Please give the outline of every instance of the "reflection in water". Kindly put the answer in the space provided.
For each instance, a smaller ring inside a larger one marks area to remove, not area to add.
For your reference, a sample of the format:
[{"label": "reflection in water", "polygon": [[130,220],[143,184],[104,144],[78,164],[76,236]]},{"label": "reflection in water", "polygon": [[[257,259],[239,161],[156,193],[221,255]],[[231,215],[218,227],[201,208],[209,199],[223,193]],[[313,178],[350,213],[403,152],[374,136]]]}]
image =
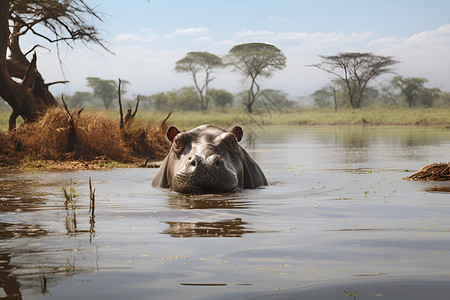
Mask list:
[{"label": "reflection in water", "polygon": [[15,268],[15,266],[11,264],[11,254],[7,253],[0,252],[0,288],[2,288],[5,294],[1,299],[22,299],[20,291],[21,286],[16,276],[12,272]]},{"label": "reflection in water", "polygon": [[[344,163],[363,163],[368,161],[368,149],[370,146],[367,137],[367,132],[364,127],[362,130],[354,131],[353,130],[342,132],[342,136],[340,138],[336,136],[336,144],[344,149]],[[338,134],[338,132],[335,133]]]},{"label": "reflection in water", "polygon": [[175,209],[244,209],[249,208],[250,202],[246,199],[239,198],[239,196],[234,193],[228,194],[219,194],[197,195],[185,195],[177,193],[170,193],[168,196],[168,201],[170,208]]},{"label": "reflection in water", "polygon": [[214,222],[197,222],[193,223],[187,222],[164,222],[169,225],[169,228],[164,230],[162,233],[171,235],[173,237],[242,237],[246,233],[252,233],[256,232],[245,228],[248,223],[242,221],[239,217],[234,219]]},{"label": "reflection in water", "polygon": [[[0,249],[0,286],[6,295],[1,299],[22,299],[20,291],[21,284],[18,282],[17,278],[14,274],[14,272],[18,267],[11,263],[12,254],[6,249]],[[41,229],[39,225],[18,223],[10,223],[0,222],[0,242],[4,240],[25,238],[28,237],[37,237],[47,235],[45,230]]]},{"label": "reflection in water", "polygon": [[[161,233],[168,234],[173,237],[240,237],[246,233],[251,233],[256,232],[245,228],[249,223],[243,222],[241,218],[232,218],[224,220],[223,219],[212,222],[181,222],[169,221],[163,222],[170,226],[166,229]],[[175,193],[169,193],[167,198],[170,209],[200,209],[204,210],[211,209],[246,209],[250,207],[250,202],[238,194],[234,193],[224,194],[189,195]]]},{"label": "reflection in water", "polygon": [[426,127],[422,128],[410,127],[388,128],[358,127],[338,128],[331,130],[317,130],[314,137],[320,145],[332,145],[342,159],[341,161],[345,163],[366,163],[372,159],[368,156],[373,153],[373,149],[381,146],[385,149],[386,145],[402,151],[391,154],[397,155],[404,160],[424,160],[424,147],[429,147],[433,145],[439,145],[445,138],[445,132]]},{"label": "reflection in water", "polygon": [[5,179],[0,181],[0,211],[3,212],[28,211],[32,211],[37,209],[41,209],[45,202],[44,198],[30,191],[28,184],[30,183],[23,180],[11,180]]},{"label": "reflection in water", "polygon": [[0,240],[7,239],[16,238],[33,237],[37,237],[48,234],[45,230],[41,229],[39,225],[32,224],[14,223],[8,223],[0,222]]},{"label": "reflection in water", "polygon": [[334,144],[334,148],[338,151],[342,152],[342,158],[344,163],[363,163],[368,161],[368,150],[370,146],[369,140],[369,136],[368,132],[365,127],[360,128],[352,128],[344,130],[336,130],[320,132],[316,137],[319,143],[325,145]]},{"label": "reflection in water", "polygon": [[432,186],[430,187],[425,188],[426,193],[427,192],[436,193],[450,193],[450,186]]},{"label": "reflection in water", "polygon": [[[50,191],[43,195],[40,189],[47,184],[37,181],[11,179],[7,176],[12,174],[7,173],[4,178],[0,178],[0,231],[0,243],[6,242],[0,246],[0,299],[22,299],[22,291],[36,290],[35,295],[39,292],[43,295],[50,294],[49,287],[56,285],[63,278],[71,278],[74,274],[98,272],[98,266],[82,265],[76,265],[76,257],[86,249],[81,243],[80,239],[72,240],[63,246],[61,239],[54,249],[48,239],[59,236],[58,228],[65,229],[67,235],[71,237],[75,236],[84,237],[80,233],[90,233],[89,245],[92,245],[92,237],[94,233],[94,220],[89,218],[90,230],[83,230],[78,227],[87,227],[84,223],[87,218],[83,217],[77,220],[79,207],[75,201],[75,193],[72,187],[70,192],[65,191],[63,199],[58,196],[53,200]],[[60,223],[61,219],[51,220],[47,219],[50,211],[65,211],[64,227],[57,226],[51,235],[44,225],[34,223],[40,218],[45,224],[55,222]],[[31,217],[29,224],[19,220],[15,221],[17,216]],[[87,250],[97,256],[97,251]],[[36,218],[36,214],[41,216]],[[65,232],[60,232],[63,236]]]}]

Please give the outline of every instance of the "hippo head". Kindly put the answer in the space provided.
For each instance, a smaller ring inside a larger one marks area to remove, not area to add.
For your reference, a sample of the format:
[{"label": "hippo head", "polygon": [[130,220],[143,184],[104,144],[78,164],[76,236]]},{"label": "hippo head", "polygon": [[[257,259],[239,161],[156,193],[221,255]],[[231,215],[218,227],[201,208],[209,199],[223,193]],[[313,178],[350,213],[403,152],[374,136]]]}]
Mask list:
[{"label": "hippo head", "polygon": [[152,182],[153,186],[172,188],[175,191],[182,193],[234,192],[243,188],[252,188],[262,185],[267,185],[266,178],[259,167],[242,147],[238,144],[243,135],[242,127],[236,126],[230,132],[212,125],[203,125],[186,132],[181,132],[174,126],[169,127],[166,135],[172,146],[169,153],[166,157]]}]

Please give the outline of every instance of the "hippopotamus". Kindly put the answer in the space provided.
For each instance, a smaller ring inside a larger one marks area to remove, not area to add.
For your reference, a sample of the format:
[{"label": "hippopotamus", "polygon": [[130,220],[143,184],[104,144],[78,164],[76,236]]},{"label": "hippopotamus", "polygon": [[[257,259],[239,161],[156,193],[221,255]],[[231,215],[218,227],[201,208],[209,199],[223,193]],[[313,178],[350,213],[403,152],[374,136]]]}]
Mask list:
[{"label": "hippopotamus", "polygon": [[166,133],[166,137],[172,144],[171,148],[153,179],[152,184],[155,187],[170,188],[174,191],[187,194],[236,192],[242,189],[250,189],[267,185],[267,180],[261,169],[245,150],[238,144],[243,136],[243,129],[239,126],[235,126],[230,132],[214,125],[203,125],[182,133],[174,126],[170,126]]}]

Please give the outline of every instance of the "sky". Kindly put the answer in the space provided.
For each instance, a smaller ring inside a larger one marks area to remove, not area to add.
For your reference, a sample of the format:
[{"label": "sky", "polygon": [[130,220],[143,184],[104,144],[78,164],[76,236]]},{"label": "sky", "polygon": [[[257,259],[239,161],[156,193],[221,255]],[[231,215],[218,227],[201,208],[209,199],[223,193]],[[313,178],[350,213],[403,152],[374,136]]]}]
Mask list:
[{"label": "sky", "polygon": [[[307,65],[320,62],[319,55],[334,55],[341,52],[370,52],[377,55],[390,56],[401,62],[395,66],[395,72],[405,77],[423,77],[429,80],[427,86],[450,91],[450,0],[319,0],[313,1],[295,0],[131,0],[127,1],[111,0],[86,0],[88,4],[103,15],[103,23],[95,22],[112,54],[95,45],[86,46],[77,42],[73,48],[61,48],[60,53],[63,63],[60,67],[55,47],[39,42],[52,50],[37,49],[39,70],[47,82],[65,79],[71,83],[51,86],[52,93],[70,95],[77,91],[90,91],[86,84],[86,77],[99,77],[103,79],[124,79],[131,83],[126,96],[147,95],[169,91],[194,84],[189,74],[179,74],[174,71],[175,63],[190,51],[204,51],[224,57],[234,45],[253,42],[269,43],[280,49],[287,56],[287,67],[270,78],[261,80],[262,89],[275,89],[284,91],[293,99],[311,94],[324,86],[335,77],[325,72]],[[211,88],[222,89],[237,93],[247,89],[249,82],[228,68],[215,71],[215,80],[210,84]],[[372,86],[377,87],[387,83],[389,76],[374,80]],[[36,40],[29,38],[24,40],[23,47],[31,47]]]}]

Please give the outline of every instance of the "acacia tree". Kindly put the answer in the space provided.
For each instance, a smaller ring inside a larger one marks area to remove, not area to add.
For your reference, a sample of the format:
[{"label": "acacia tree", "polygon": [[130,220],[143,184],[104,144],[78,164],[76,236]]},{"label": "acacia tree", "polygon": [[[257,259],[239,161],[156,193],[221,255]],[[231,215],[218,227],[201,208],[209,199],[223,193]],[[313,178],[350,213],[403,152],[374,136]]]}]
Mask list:
[{"label": "acacia tree", "polygon": [[[20,38],[28,34],[33,34],[44,41],[55,44],[58,51],[61,43],[71,47],[74,41],[79,40],[86,44],[91,42],[99,45],[107,50],[99,36],[98,30],[85,20],[101,20],[97,12],[86,4],[83,0],[66,1],[62,0],[24,0],[18,1],[0,0],[0,96],[10,105],[13,110],[9,121],[10,129],[15,128],[15,120],[19,115],[26,121],[34,121],[45,113],[47,109],[59,105],[49,90],[49,86],[54,83],[45,83],[36,66],[37,56],[33,53],[31,62],[27,56],[40,45],[36,45],[27,52],[22,51],[20,44]],[[9,50],[10,58],[6,57]]]},{"label": "acacia tree", "polygon": [[249,43],[234,46],[229,52],[227,59],[229,64],[233,66],[235,71],[240,72],[245,78],[250,78],[251,83],[248,91],[248,95],[245,101],[245,106],[250,114],[252,111],[252,106],[257,99],[260,93],[260,87],[257,82],[257,78],[271,78],[277,70],[283,70],[286,66],[286,57],[282,51],[273,45],[262,43]]},{"label": "acacia tree", "polygon": [[391,66],[399,62],[388,56],[381,56],[370,53],[355,53],[348,52],[330,56],[319,55],[322,60],[319,64],[313,64],[308,66],[315,67],[332,74],[345,82],[346,87],[350,103],[353,108],[360,108],[363,93],[366,88],[369,81],[376,77],[386,73],[392,72]]},{"label": "acacia tree", "polygon": [[425,107],[432,107],[435,101],[435,100],[439,98],[442,92],[439,88],[423,88],[421,91],[420,95],[420,99],[422,103]]},{"label": "acacia tree", "polygon": [[[189,73],[192,77],[194,81],[194,84],[199,93],[200,97],[201,110],[205,110],[208,108],[209,100],[209,83],[214,80],[214,77],[211,77],[212,72],[217,68],[223,67],[222,60],[217,56],[213,54],[206,52],[189,52],[185,57],[181,59],[176,62],[175,71],[179,73]],[[202,83],[198,78],[200,74],[204,74],[205,77]]]},{"label": "acacia tree", "polygon": [[211,97],[216,107],[225,108],[226,105],[232,106],[233,101],[234,97],[233,94],[230,93],[225,90],[219,90],[212,89],[210,92]]},{"label": "acacia tree", "polygon": [[410,108],[412,107],[419,96],[421,92],[424,88],[424,85],[428,80],[424,78],[417,78],[413,77],[409,78],[404,78],[401,76],[395,76],[391,82],[394,87],[400,89],[400,95],[402,95]]}]

